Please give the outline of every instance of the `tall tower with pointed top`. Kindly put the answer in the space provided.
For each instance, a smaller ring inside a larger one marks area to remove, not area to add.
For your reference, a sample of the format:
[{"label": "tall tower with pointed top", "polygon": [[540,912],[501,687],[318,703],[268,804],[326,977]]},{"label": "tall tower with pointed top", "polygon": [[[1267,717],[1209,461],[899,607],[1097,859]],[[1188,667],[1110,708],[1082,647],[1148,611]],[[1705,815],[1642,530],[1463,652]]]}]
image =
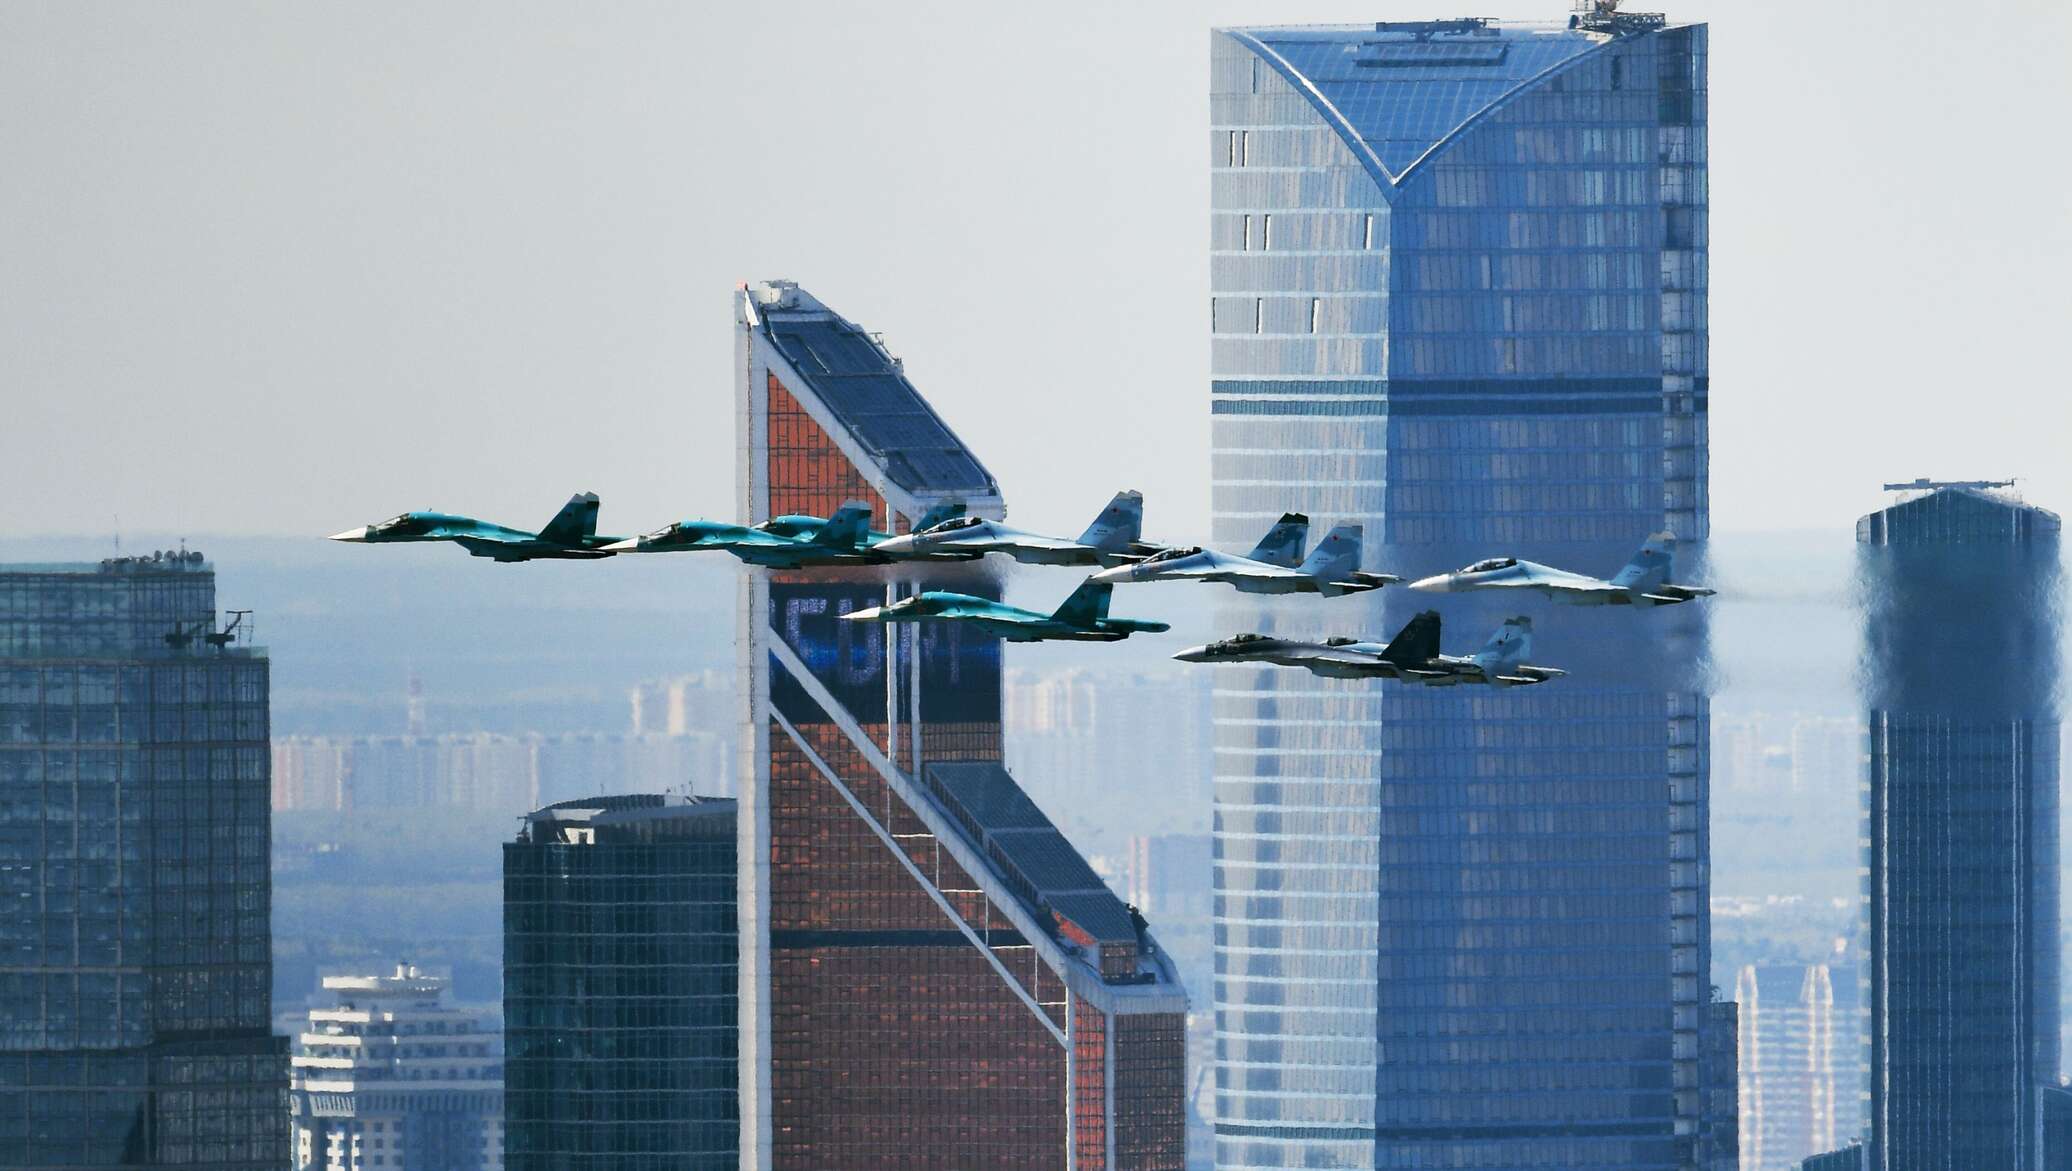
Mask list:
[{"label": "tall tower with pointed top", "polygon": [[[1653,531],[1675,531],[1690,562],[1706,537],[1706,28],[1594,8],[1562,26],[1514,26],[1473,19],[1217,31],[1211,61],[1213,539],[1243,549],[1285,509],[1365,525],[1371,569],[1424,574],[1500,553],[1608,573]],[[1707,927],[1707,705],[1695,676],[1703,607],[1560,612],[1539,622],[1539,654],[1572,670],[1558,685],[1494,694],[1395,687],[1221,667],[1215,683],[1218,1167],[1578,1167],[1663,1171],[1731,1165],[1733,1120],[1713,1117],[1711,997]],[[1318,604],[1232,604],[1224,628],[1298,635],[1389,634],[1414,609],[1394,590]],[[1527,603],[1452,598],[1445,609],[1449,641],[1477,639]]]}]

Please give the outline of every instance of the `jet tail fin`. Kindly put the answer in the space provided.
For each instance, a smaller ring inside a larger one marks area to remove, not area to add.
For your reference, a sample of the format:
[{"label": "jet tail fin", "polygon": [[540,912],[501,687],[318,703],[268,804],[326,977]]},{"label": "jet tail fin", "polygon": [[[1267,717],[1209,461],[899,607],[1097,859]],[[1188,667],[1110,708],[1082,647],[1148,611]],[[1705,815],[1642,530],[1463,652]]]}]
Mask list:
[{"label": "jet tail fin", "polygon": [[1361,561],[1363,529],[1362,525],[1346,523],[1335,526],[1300,565],[1300,570],[1323,583],[1348,578],[1359,570]]},{"label": "jet tail fin", "polygon": [[1532,642],[1532,623],[1529,617],[1520,616],[1507,619],[1473,658],[1486,669],[1496,671],[1507,670],[1522,662],[1530,653]]},{"label": "jet tail fin", "polygon": [[1113,587],[1109,584],[1094,581],[1090,578],[1081,583],[1053,614],[1054,619],[1075,627],[1090,627],[1107,616]]},{"label": "jet tail fin", "polygon": [[960,498],[943,500],[930,507],[912,526],[911,532],[920,532],[944,521],[964,515],[967,510],[967,502]]},{"label": "jet tail fin", "polygon": [[1301,563],[1307,538],[1309,518],[1301,513],[1285,513],[1247,557],[1252,560],[1285,568],[1295,568]]},{"label": "jet tail fin", "polygon": [[812,539],[814,545],[846,549],[859,546],[867,532],[872,511],[870,506],[860,501],[850,501],[837,509],[817,531]]},{"label": "jet tail fin", "polygon": [[596,536],[600,499],[595,493],[583,492],[574,495],[538,533],[539,539],[552,543],[566,545],[580,545],[585,539]]},{"label": "jet tail fin", "polygon": [[1422,666],[1440,655],[1441,619],[1437,610],[1426,610],[1416,615],[1390,640],[1381,653],[1383,660],[1399,667]]},{"label": "jet tail fin", "polygon": [[1677,538],[1667,531],[1653,534],[1620,572],[1611,580],[1611,584],[1622,589],[1637,590],[1650,590],[1668,581]]},{"label": "jet tail fin", "polygon": [[1135,490],[1119,492],[1079,537],[1078,543],[1103,552],[1122,552],[1141,540],[1143,495]]}]

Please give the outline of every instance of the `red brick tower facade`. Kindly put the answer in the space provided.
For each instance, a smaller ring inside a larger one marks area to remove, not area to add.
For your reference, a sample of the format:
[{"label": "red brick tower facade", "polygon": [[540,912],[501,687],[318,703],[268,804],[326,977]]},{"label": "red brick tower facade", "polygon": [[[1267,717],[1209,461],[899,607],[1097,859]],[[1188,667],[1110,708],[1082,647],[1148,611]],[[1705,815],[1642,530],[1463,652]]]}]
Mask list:
[{"label": "red brick tower facade", "polygon": [[[999,644],[949,631],[841,623],[839,615],[929,587],[912,572],[879,570],[784,572],[744,569],[741,590],[746,776],[741,805],[742,1167],[762,1171],[998,1168],[1181,1171],[1184,1145],[1184,994],[1165,955],[1002,768]],[[903,532],[931,505],[958,498],[979,514],[1002,515],[998,486],[920,397],[880,343],[790,284],[744,288],[737,305],[741,512],[751,523],[786,514],[825,516],[848,500],[866,501],[882,531]],[[983,591],[982,580],[963,570],[956,589]]]}]

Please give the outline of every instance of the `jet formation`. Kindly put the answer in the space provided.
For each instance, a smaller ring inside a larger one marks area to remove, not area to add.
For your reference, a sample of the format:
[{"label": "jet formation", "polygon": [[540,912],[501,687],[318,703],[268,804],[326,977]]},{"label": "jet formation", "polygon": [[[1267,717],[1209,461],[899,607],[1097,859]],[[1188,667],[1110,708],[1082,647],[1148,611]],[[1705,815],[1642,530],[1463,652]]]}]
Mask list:
[{"label": "jet formation", "polygon": [[1431,686],[1474,684],[1502,687],[1534,685],[1566,674],[1563,670],[1524,663],[1531,649],[1532,625],[1530,618],[1521,616],[1508,619],[1478,652],[1463,657],[1441,654],[1441,616],[1429,609],[1415,616],[1387,645],[1343,637],[1314,642],[1244,634],[1181,652],[1173,657],[1182,661],[1217,664],[1255,663],[1302,668],[1320,676],[1352,679],[1385,678]]},{"label": "jet formation", "polygon": [[500,562],[520,562],[538,559],[596,559],[611,556],[609,547],[621,538],[596,535],[600,497],[585,491],[572,496],[564,507],[538,532],[516,529],[472,517],[428,511],[407,512],[381,522],[332,534],[330,540],[371,544],[432,541],[447,541],[458,545],[474,556],[491,558]]},{"label": "jet formation", "polygon": [[949,591],[926,591],[884,606],[868,607],[841,616],[848,621],[947,623],[966,624],[994,637],[1013,642],[1062,641],[1120,641],[1135,633],[1163,633],[1171,628],[1163,622],[1107,617],[1113,587],[1090,579],[1082,583],[1053,613],[1046,615],[988,599]]},{"label": "jet formation", "polygon": [[[1120,641],[1136,633],[1166,633],[1167,622],[1109,617],[1112,587],[1119,584],[1182,580],[1225,584],[1244,594],[1342,596],[1379,589],[1404,579],[1361,569],[1363,529],[1357,524],[1338,524],[1305,556],[1310,518],[1286,512],[1250,552],[1242,557],[1194,546],[1170,547],[1143,540],[1141,494],[1119,491],[1076,540],[1037,534],[968,513],[962,500],[939,502],[905,535],[872,530],[873,507],[863,501],[848,501],[827,517],[787,513],[751,526],[689,518],[629,539],[596,534],[599,497],[579,492],[541,529],[533,533],[454,513],[412,512],[331,536],[333,540],[361,543],[450,541],[475,556],[511,563],[540,559],[598,559],[624,553],[724,551],[747,564],[784,571],[975,561],[995,553],[1029,565],[1094,567],[1094,571],[1049,615],[970,594],[931,590],[840,616],[855,623],[958,623],[1003,641]],[[1247,633],[1189,649],[1173,657],[1188,662],[1296,667],[1331,678],[1390,679],[1427,686],[1529,686],[1563,676],[1561,669],[1528,664],[1533,624],[1525,615],[1508,619],[1479,652],[1458,656],[1441,653],[1441,615],[1427,609],[1385,643],[1340,637],[1314,642]],[[1651,536],[1624,568],[1607,580],[1512,557],[1493,557],[1409,583],[1410,590],[1432,593],[1527,589],[1559,604],[1657,607],[1714,596],[1715,590],[1670,582],[1676,538],[1665,531]]]},{"label": "jet formation", "polygon": [[1628,605],[1644,607],[1677,604],[1715,594],[1712,589],[1669,583],[1676,538],[1669,532],[1654,533],[1626,565],[1611,579],[1598,579],[1510,556],[1477,561],[1457,571],[1424,578],[1409,584],[1413,591],[1445,593],[1503,589],[1532,590],[1558,603],[1573,605]]},{"label": "jet formation", "polygon": [[882,542],[877,551],[895,559],[948,554],[976,557],[999,552],[1022,564],[1072,566],[1114,566],[1142,560],[1157,554],[1163,547],[1142,541],[1142,494],[1133,490],[1118,493],[1076,541],[1026,532],[999,521],[963,515],[917,526],[914,532]]},{"label": "jet formation", "polygon": [[[896,558],[880,550],[892,535],[869,528],[872,508],[862,501],[849,501],[827,518],[788,513],[753,526],[698,520],[681,520],[659,530],[607,546],[609,553],[637,553],[723,551],[748,564],[777,569],[882,565],[898,560],[944,561],[977,559],[978,553],[919,554]],[[922,519],[932,524],[963,514],[961,501],[938,506]]]},{"label": "jet formation", "polygon": [[1333,597],[1376,589],[1403,580],[1395,575],[1361,572],[1362,526],[1344,523],[1335,527],[1306,559],[1302,554],[1309,523],[1305,514],[1285,513],[1249,555],[1242,557],[1197,547],[1167,548],[1136,562],[1111,568],[1094,575],[1092,580],[1109,584],[1178,580],[1229,584],[1241,592],[1259,594],[1317,593]]}]

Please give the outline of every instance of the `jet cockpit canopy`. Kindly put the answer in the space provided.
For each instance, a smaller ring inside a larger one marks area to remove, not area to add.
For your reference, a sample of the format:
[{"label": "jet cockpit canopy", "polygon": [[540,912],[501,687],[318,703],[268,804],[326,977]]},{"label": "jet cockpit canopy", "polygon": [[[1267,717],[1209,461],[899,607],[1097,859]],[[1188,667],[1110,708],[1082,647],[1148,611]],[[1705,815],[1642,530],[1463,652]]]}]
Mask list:
[{"label": "jet cockpit canopy", "polygon": [[1203,551],[1200,547],[1176,547],[1159,551],[1146,558],[1142,564],[1151,564],[1172,561],[1199,554]]},{"label": "jet cockpit canopy", "polygon": [[1505,557],[1487,559],[1471,564],[1460,572],[1467,573],[1477,573],[1486,572],[1514,567],[1518,563],[1516,558]]},{"label": "jet cockpit canopy", "polygon": [[946,519],[920,531],[924,534],[945,534],[984,523],[984,518],[974,515],[964,515]]}]

